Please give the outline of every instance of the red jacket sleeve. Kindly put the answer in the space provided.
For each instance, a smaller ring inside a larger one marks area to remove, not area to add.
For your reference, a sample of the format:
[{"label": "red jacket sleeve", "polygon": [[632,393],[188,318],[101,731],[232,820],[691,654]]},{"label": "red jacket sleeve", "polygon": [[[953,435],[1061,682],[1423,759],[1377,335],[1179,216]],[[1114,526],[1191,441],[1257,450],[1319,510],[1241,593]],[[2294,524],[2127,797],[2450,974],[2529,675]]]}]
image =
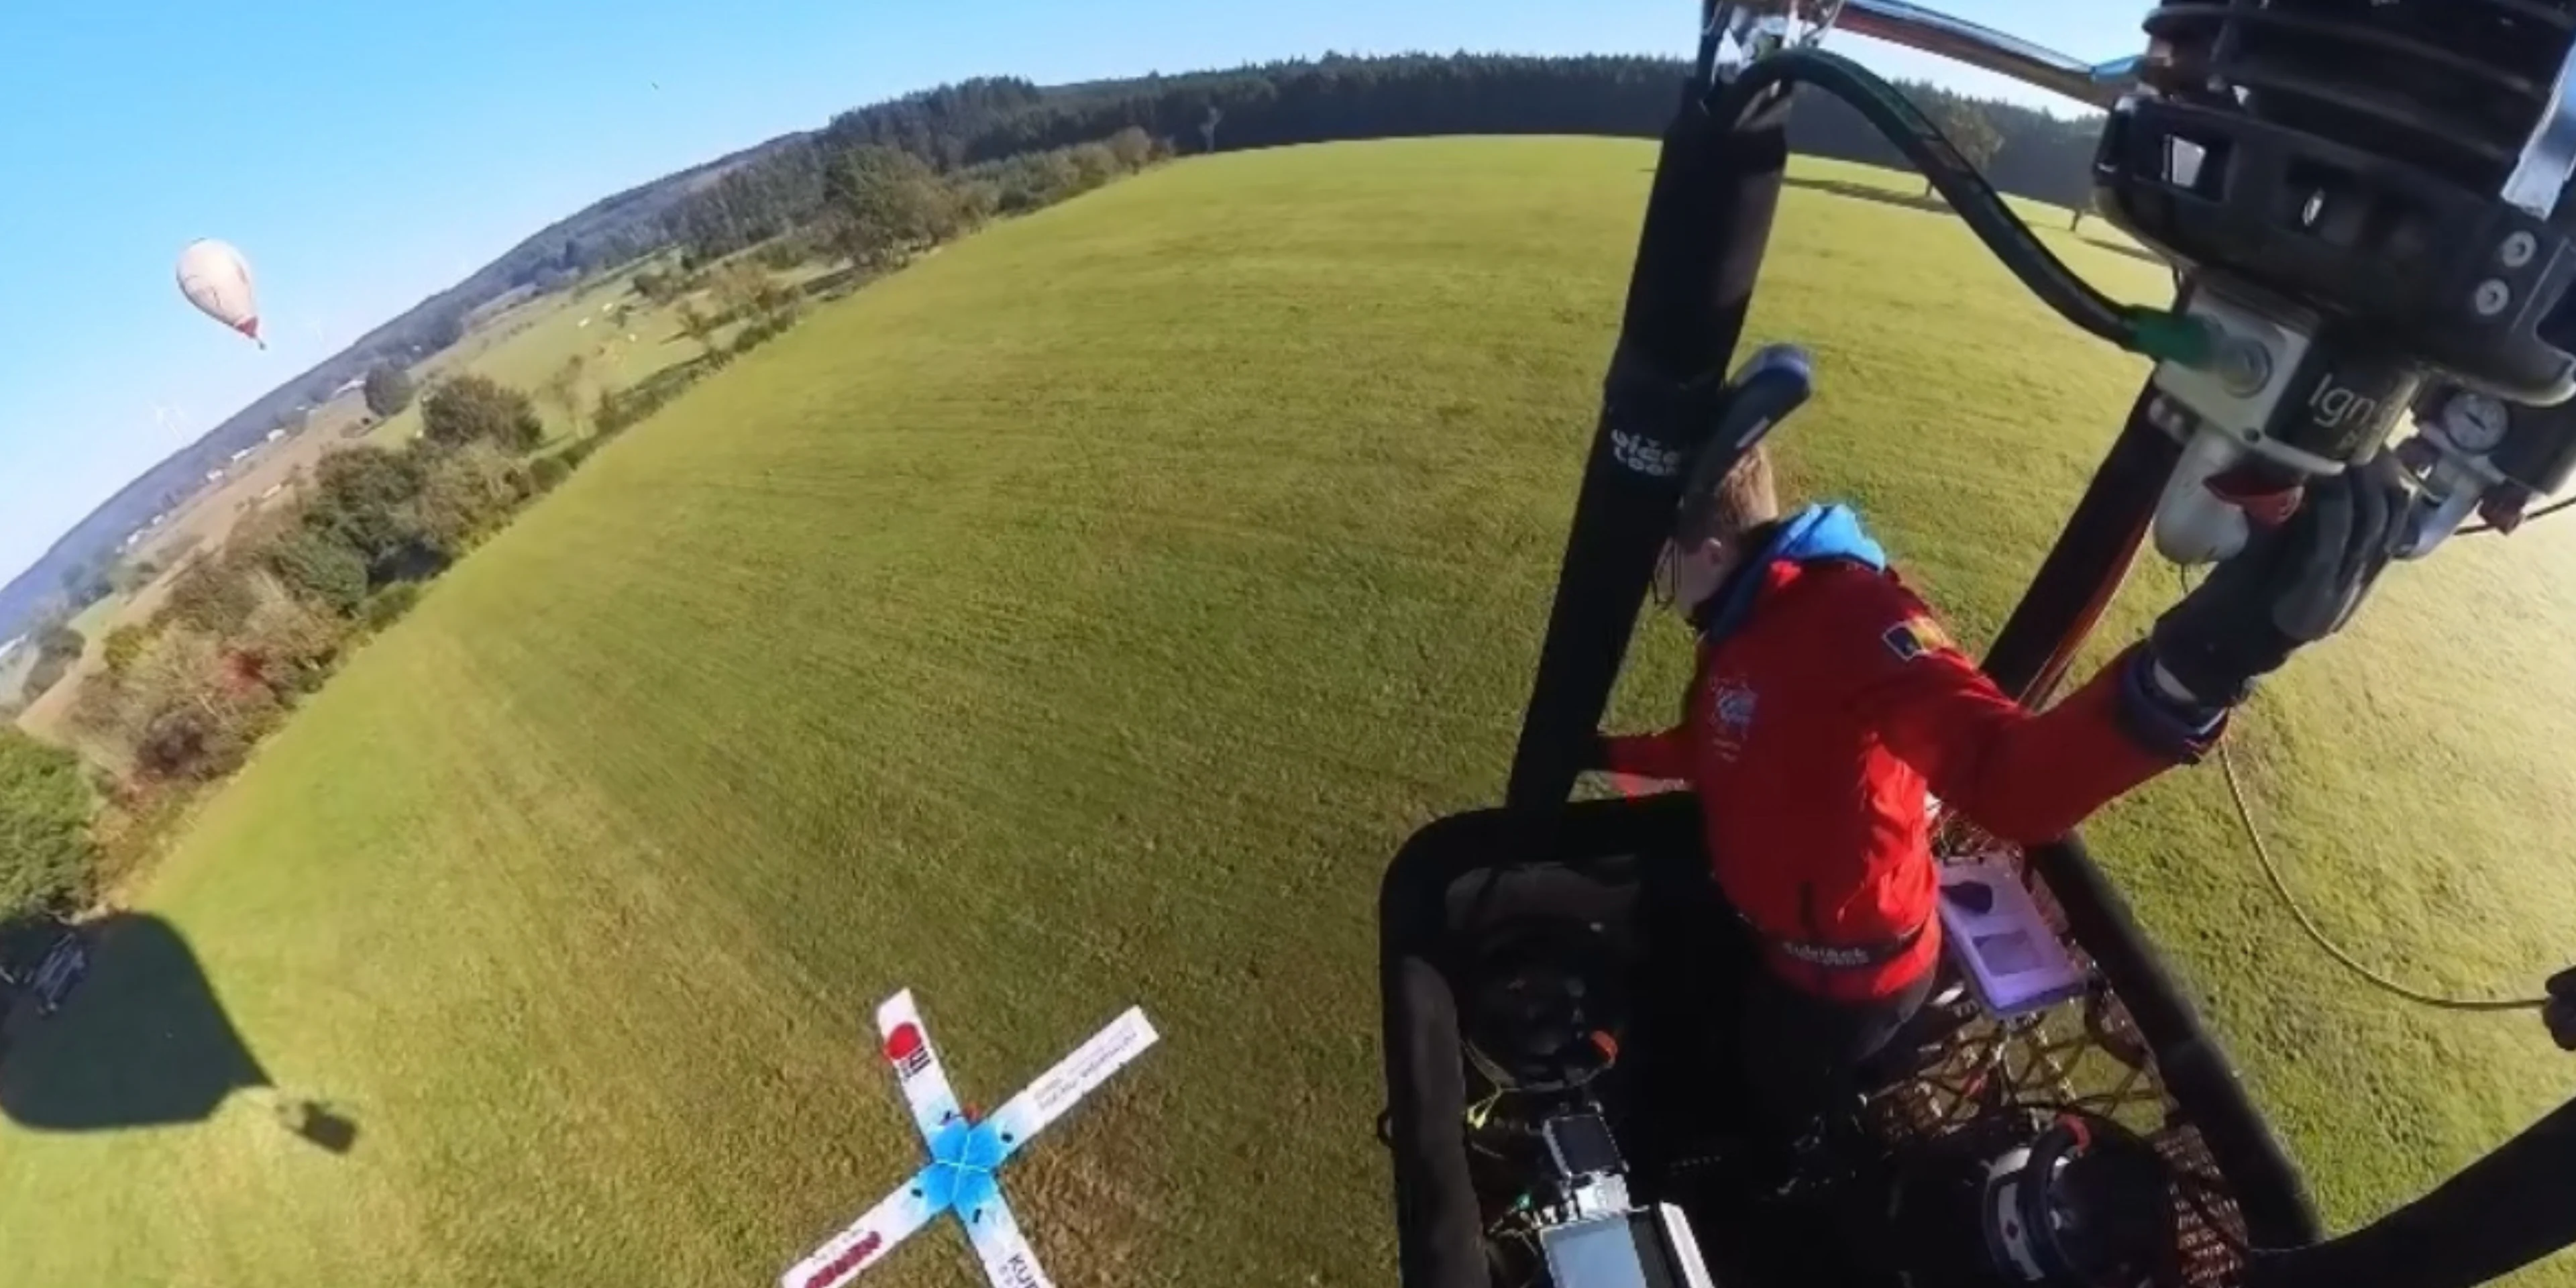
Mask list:
[{"label": "red jacket sleeve", "polygon": [[[2029,845],[2060,838],[2102,805],[2193,756],[2189,745],[2143,734],[2131,689],[2136,671],[2130,656],[2107,667],[2076,693],[2043,712],[2030,712],[2004,693],[1949,639],[1919,600],[1892,581],[1855,584],[1847,643],[1860,654],[1852,663],[1859,714],[1887,751],[1922,774],[1935,795],[1998,839]],[[2191,731],[2193,744],[2217,735],[2217,721]]]},{"label": "red jacket sleeve", "polygon": [[1691,760],[1686,727],[1677,726],[1657,733],[1603,737],[1604,769],[1616,773],[1663,780],[1685,780],[1691,776]]}]

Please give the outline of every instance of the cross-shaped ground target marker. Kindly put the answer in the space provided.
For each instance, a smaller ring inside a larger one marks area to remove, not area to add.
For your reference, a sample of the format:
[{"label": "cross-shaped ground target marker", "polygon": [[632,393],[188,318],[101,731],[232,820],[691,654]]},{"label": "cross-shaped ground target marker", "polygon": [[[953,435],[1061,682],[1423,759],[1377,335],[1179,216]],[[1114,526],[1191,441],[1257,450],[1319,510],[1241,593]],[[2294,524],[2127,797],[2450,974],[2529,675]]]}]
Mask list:
[{"label": "cross-shaped ground target marker", "polygon": [[1131,1008],[992,1114],[980,1120],[962,1110],[907,989],[878,1007],[877,1020],[884,1056],[896,1074],[931,1157],[925,1168],[780,1278],[781,1288],[841,1288],[943,1212],[955,1212],[995,1288],[1054,1288],[1022,1234],[998,1184],[997,1171],[1030,1140],[1159,1038],[1140,1009]]}]

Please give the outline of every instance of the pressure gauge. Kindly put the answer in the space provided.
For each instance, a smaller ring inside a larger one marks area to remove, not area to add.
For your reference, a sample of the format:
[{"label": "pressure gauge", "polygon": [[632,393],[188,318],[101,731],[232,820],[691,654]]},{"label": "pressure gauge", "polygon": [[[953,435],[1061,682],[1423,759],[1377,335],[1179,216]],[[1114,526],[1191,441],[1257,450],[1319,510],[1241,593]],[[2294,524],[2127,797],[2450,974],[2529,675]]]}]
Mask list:
[{"label": "pressure gauge", "polygon": [[2446,401],[2439,414],[2439,425],[2444,435],[2458,451],[2468,455],[2486,455],[2501,445],[2509,428],[2507,407],[2501,400],[2480,392],[2461,390]]}]

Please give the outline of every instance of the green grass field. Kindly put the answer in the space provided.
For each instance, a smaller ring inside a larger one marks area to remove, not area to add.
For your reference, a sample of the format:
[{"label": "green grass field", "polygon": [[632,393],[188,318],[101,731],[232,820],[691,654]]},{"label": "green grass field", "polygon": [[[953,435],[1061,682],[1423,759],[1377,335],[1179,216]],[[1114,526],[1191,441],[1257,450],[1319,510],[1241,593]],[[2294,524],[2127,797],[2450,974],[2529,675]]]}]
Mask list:
[{"label": "green grass field", "polygon": [[[1383,1284],[1393,1280],[1377,1062],[1372,907],[1381,863],[1415,826],[1496,799],[1536,646],[1653,156],[1644,143],[1525,139],[1403,142],[1230,155],[1179,164],[982,234],[819,313],[637,428],[435,587],[411,619],[370,645],[200,816],[142,902],[193,945],[217,1001],[278,1090],[235,1094],[205,1122],[82,1134],[0,1126],[0,1238],[12,1282],[97,1285],[750,1285],[770,1278],[916,1165],[914,1135],[862,1032],[878,999],[915,987],[966,1097],[992,1104],[1131,1001],[1155,1015],[1166,1041],[1014,1168],[1008,1183],[1041,1254],[1066,1285]],[[2529,986],[2576,952],[2576,888],[2565,875],[2576,685],[2551,651],[2576,614],[2576,519],[2398,572],[2365,622],[2264,696],[2240,733],[2270,829],[2323,919],[2373,960],[2440,987]],[[1861,503],[1967,638],[1989,635],[2104,444],[2142,373],[2044,314],[1945,215],[1804,186],[1788,193],[1754,331],[1816,350],[1822,395],[1786,434],[1795,483]],[[2533,1019],[2428,1016],[2358,989],[2297,939],[2235,836],[2214,771],[2176,775],[2102,818],[2090,835],[2190,980],[2339,1224],[2367,1216],[2498,1142],[2576,1082]],[[85,995],[10,1057],[9,1079],[113,1079],[218,1063],[160,1020],[189,996],[167,955],[116,954],[112,940]],[[943,1229],[870,1275],[880,1286],[977,1283],[959,1239]],[[1684,647],[1661,626],[1621,694],[1629,724],[1669,711]],[[274,1121],[285,1096],[322,1098],[360,1129],[347,1154],[318,1151]],[[2061,253],[2122,294],[2153,295],[2157,269],[2056,232]],[[2106,650],[2171,595],[2149,569],[2117,605]],[[1905,178],[1801,163],[1801,178],[1918,190]]]},{"label": "green grass field", "polygon": [[[425,383],[440,374],[468,370],[534,394],[567,360],[577,355],[585,358],[584,397],[593,404],[603,390],[624,388],[701,355],[702,349],[678,328],[676,307],[655,307],[631,292],[631,269],[584,291],[539,297],[501,310],[483,320],[456,345],[433,356],[414,372]],[[395,446],[417,434],[421,415],[417,402],[368,431],[368,442]],[[548,421],[550,437],[560,439],[574,432],[560,408],[549,405],[539,408]],[[621,300],[632,308],[628,324],[622,331],[610,325],[605,312]],[[718,337],[729,340],[735,329],[728,327]]]},{"label": "green grass field", "polygon": [[[534,394],[570,359],[580,356],[586,364],[579,387],[586,404],[595,408],[601,393],[633,387],[662,372],[700,358],[706,351],[681,328],[679,302],[655,306],[630,289],[636,272],[647,267],[676,272],[676,261],[666,256],[628,267],[571,293],[537,297],[502,309],[479,322],[459,343],[427,360],[414,374],[424,381],[452,371],[471,371]],[[370,430],[369,441],[392,446],[417,435],[421,415],[416,403]],[[840,273],[834,264],[813,260],[769,277],[793,289]],[[541,404],[551,440],[559,442],[586,429],[567,422],[562,408]],[[742,330],[739,320],[717,328],[712,337],[718,344],[729,344]],[[624,329],[610,325],[609,310],[620,303],[630,310]],[[722,309],[703,289],[690,298],[713,315]]]}]

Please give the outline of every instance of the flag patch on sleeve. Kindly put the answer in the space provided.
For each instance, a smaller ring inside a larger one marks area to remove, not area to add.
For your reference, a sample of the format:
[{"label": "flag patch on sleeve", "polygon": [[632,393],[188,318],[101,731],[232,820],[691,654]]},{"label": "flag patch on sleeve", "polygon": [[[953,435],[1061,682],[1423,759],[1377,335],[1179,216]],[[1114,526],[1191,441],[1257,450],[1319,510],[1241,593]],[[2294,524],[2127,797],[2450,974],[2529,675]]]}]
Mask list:
[{"label": "flag patch on sleeve", "polygon": [[1955,644],[1940,625],[1927,616],[1918,615],[1907,619],[1888,629],[1882,636],[1883,642],[1899,661],[1911,661],[1928,653],[1955,649]]}]

